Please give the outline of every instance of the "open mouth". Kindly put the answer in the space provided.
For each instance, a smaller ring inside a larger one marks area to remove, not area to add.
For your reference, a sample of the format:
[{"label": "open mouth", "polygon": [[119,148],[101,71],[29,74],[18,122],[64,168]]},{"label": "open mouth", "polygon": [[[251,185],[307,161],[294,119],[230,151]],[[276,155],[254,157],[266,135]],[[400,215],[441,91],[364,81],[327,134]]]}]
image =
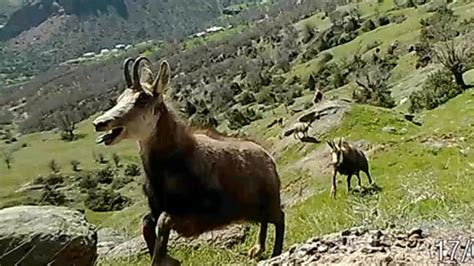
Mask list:
[{"label": "open mouth", "polygon": [[109,145],[114,142],[115,139],[120,136],[123,131],[124,131],[124,127],[116,127],[106,133],[101,135],[98,138],[97,136],[96,142],[97,144],[104,143],[105,145]]}]

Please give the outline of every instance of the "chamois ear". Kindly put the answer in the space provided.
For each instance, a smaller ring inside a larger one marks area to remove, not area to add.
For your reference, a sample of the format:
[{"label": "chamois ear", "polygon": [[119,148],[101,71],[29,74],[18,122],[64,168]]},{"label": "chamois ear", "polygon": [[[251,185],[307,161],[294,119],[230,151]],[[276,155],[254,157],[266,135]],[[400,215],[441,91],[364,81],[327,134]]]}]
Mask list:
[{"label": "chamois ear", "polygon": [[168,62],[164,59],[161,63],[159,71],[157,76],[153,83],[152,87],[153,89],[153,93],[165,93],[167,89],[170,79],[170,68]]}]

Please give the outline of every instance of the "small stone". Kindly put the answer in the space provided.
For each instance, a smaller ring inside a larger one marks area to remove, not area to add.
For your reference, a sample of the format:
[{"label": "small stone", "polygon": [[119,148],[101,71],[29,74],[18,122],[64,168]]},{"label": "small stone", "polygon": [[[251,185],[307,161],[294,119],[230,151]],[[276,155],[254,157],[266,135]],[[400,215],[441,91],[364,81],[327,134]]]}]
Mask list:
[{"label": "small stone", "polygon": [[294,245],[289,248],[289,253],[291,254],[295,252],[297,248],[297,245]]},{"label": "small stone", "polygon": [[341,240],[342,245],[347,245],[348,239],[347,241],[347,237],[343,237]]},{"label": "small stone", "polygon": [[411,248],[415,248],[416,247],[418,242],[415,240],[411,240],[413,241],[409,241],[407,245],[407,247]]},{"label": "small stone", "polygon": [[371,246],[374,247],[379,247],[381,246],[381,242],[380,239],[373,239],[370,243]]},{"label": "small stone", "polygon": [[382,128],[382,132],[387,133],[393,134],[397,132],[397,129],[395,127],[389,126],[384,127]]},{"label": "small stone", "polygon": [[379,239],[380,239],[380,237],[384,234],[379,230],[377,230],[373,235],[374,238]]},{"label": "small stone", "polygon": [[361,252],[366,254],[370,254],[378,252],[386,252],[385,248],[383,247],[374,247],[366,246],[361,249]]},{"label": "small stone", "polygon": [[322,239],[318,237],[313,237],[315,238],[312,238],[307,242],[312,243],[318,242]]},{"label": "small stone", "polygon": [[328,247],[327,245],[322,245],[318,247],[318,251],[319,253],[323,253],[327,252],[329,248]]},{"label": "small stone", "polygon": [[422,236],[422,232],[423,232],[421,228],[413,228],[409,231],[408,236],[409,237],[410,237],[414,235],[417,235],[421,237]]},{"label": "small stone", "polygon": [[405,240],[406,239],[406,235],[404,234],[398,234],[395,236],[397,240]]},{"label": "small stone", "polygon": [[404,248],[407,246],[401,241],[399,240],[395,242],[394,245],[398,247]]},{"label": "small stone", "polygon": [[341,236],[349,236],[351,233],[351,231],[349,230],[345,230],[341,232]]}]

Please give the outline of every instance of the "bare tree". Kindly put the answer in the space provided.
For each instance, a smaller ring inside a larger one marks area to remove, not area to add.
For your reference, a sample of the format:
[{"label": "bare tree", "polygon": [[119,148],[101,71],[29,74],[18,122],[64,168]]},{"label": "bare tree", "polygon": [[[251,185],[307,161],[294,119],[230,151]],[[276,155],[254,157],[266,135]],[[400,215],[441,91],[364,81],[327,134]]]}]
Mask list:
[{"label": "bare tree", "polygon": [[451,72],[454,77],[457,84],[462,90],[466,90],[470,87],[464,82],[463,74],[467,69],[470,60],[473,54],[472,44],[467,41],[460,41],[456,39],[452,39],[438,44],[435,46],[434,53],[436,59],[440,63],[447,69]]},{"label": "bare tree", "polygon": [[2,151],[2,158],[7,167],[7,169],[11,169],[11,167],[13,160],[13,152],[11,150],[7,150],[5,149],[3,150]]},{"label": "bare tree", "polygon": [[56,119],[57,126],[62,132],[62,136],[60,137],[64,140],[73,141],[76,137],[75,133],[76,127],[76,121],[74,113],[71,111],[69,112],[64,112],[57,114]]},{"label": "bare tree", "polygon": [[354,80],[359,87],[359,89],[353,92],[353,98],[360,103],[366,103],[381,107],[392,108],[395,104],[393,99],[391,96],[391,92],[388,86],[387,82],[391,75],[391,69],[393,69],[393,63],[390,63],[389,60],[380,59],[380,61],[375,62],[372,64],[365,62],[359,57],[355,55],[354,61],[354,65],[358,66],[356,69]]}]

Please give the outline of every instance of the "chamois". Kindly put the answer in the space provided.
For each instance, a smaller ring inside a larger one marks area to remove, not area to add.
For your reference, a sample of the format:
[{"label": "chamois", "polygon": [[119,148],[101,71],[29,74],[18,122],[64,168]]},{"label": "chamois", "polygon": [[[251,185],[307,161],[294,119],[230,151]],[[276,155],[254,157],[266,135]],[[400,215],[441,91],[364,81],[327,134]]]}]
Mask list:
[{"label": "chamois", "polygon": [[128,66],[132,59],[126,59],[124,63],[125,78],[127,87],[119,97],[116,105],[95,120],[93,124],[97,132],[108,132],[97,138],[97,142],[113,145],[125,139],[137,140],[145,176],[144,191],[147,197],[150,211],[143,219],[143,234],[154,265],[180,262],[168,256],[167,249],[170,230],[174,230],[183,237],[192,237],[234,223],[246,221],[260,222],[260,229],[257,241],[253,248],[249,250],[249,256],[257,258],[265,249],[268,222],[275,225],[275,239],[272,257],[282,253],[285,225],[285,220],[281,205],[280,192],[280,181],[275,161],[265,149],[253,142],[240,139],[194,132],[177,119],[164,100],[170,79],[170,69],[167,61],[162,61],[155,79],[144,80],[139,77],[140,61],[150,61],[145,57],[139,57],[133,62],[131,79]]},{"label": "chamois", "polygon": [[[284,136],[288,136],[293,133],[293,137],[300,140],[309,136],[308,135],[309,128],[312,126],[308,123],[298,122],[294,124],[293,124],[292,128],[288,130],[284,133]],[[303,136],[300,135],[302,134]]]},{"label": "chamois", "polygon": [[332,179],[332,185],[331,194],[334,199],[336,196],[336,177],[337,173],[347,176],[347,190],[349,194],[351,187],[351,181],[352,175],[356,175],[358,179],[358,185],[361,186],[360,171],[364,171],[367,176],[370,185],[372,181],[369,171],[368,161],[366,157],[362,151],[360,151],[346,141],[340,138],[337,144],[333,139],[326,142],[331,149],[331,156],[332,158],[331,163],[334,167],[334,171]]}]

